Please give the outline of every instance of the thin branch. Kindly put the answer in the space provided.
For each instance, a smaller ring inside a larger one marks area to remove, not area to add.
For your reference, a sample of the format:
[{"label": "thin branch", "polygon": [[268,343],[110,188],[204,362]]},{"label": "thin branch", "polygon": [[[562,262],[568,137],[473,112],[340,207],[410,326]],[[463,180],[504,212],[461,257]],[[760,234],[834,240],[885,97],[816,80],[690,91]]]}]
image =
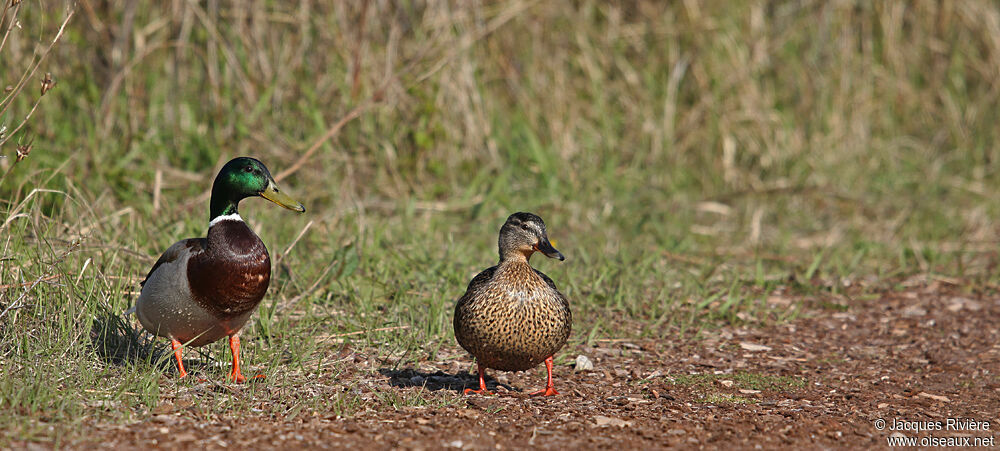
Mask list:
[{"label": "thin branch", "polygon": [[[10,33],[16,22],[16,18],[21,4],[15,6],[13,13],[11,15],[10,23],[6,30],[2,41],[0,41],[0,52],[5,46],[5,44]],[[7,13],[10,7],[10,3],[5,1],[5,4],[2,17],[0,17],[0,23],[3,23],[3,20],[7,18]]]},{"label": "thin branch", "polygon": [[[32,78],[35,72],[41,64],[51,52],[52,49],[63,34],[66,26],[75,13],[75,9],[71,9],[62,23],[56,35],[37,61],[30,70],[26,72],[26,77],[20,81],[4,102],[7,102],[0,111],[0,116],[2,116],[13,102],[8,102],[7,100],[17,95],[24,87],[27,80]],[[21,125],[28,119],[26,118]]]},{"label": "thin branch", "polygon": [[325,267],[323,271],[309,287],[294,297],[280,303],[276,310],[279,313],[283,311],[288,307],[295,305],[302,298],[316,290],[322,281],[326,280],[326,276],[337,262],[338,261],[333,261]]},{"label": "thin branch", "polygon": [[369,7],[371,1],[365,1],[362,6],[359,23],[355,39],[355,46],[352,59],[352,84],[350,96],[352,100],[356,100],[360,89],[360,68],[361,64],[360,59],[366,25]]},{"label": "thin branch", "polygon": [[[39,105],[43,97],[39,96],[36,100],[32,107],[22,121],[18,125],[17,127],[1,139],[0,140],[0,147],[1,147],[21,130],[31,117]],[[10,169],[12,169],[14,165],[12,165]],[[1,177],[0,181],[2,181]]]},{"label": "thin branch", "polygon": [[54,275],[45,276],[34,282],[28,282],[9,284],[0,285],[0,289],[6,289],[34,285],[41,281],[46,281],[53,280],[57,278],[61,277],[61,274],[52,274]]},{"label": "thin branch", "polygon": [[373,101],[367,102],[357,106],[346,114],[346,115],[331,127],[318,139],[309,148],[294,164],[280,172],[275,176],[275,180],[279,181],[296,172],[304,166],[308,160],[327,141],[333,138],[346,124],[360,116],[360,114],[377,103]]},{"label": "thin branch", "polygon": [[402,330],[409,329],[410,326],[391,326],[393,327],[388,327],[365,330],[346,333],[327,335],[320,335],[315,338],[316,340],[321,341],[333,339],[343,337],[361,335],[369,333],[378,332],[397,330]]},{"label": "thin branch", "polygon": [[16,301],[6,307],[0,314],[0,320],[10,311],[17,308],[21,308],[24,306],[22,301],[32,289],[40,283],[46,276],[41,276],[33,282],[28,284],[31,285],[20,295]]},{"label": "thin branch", "polygon": [[310,220],[303,228],[289,246],[288,245],[282,254],[285,255],[289,253],[309,229],[313,225],[314,221]]}]

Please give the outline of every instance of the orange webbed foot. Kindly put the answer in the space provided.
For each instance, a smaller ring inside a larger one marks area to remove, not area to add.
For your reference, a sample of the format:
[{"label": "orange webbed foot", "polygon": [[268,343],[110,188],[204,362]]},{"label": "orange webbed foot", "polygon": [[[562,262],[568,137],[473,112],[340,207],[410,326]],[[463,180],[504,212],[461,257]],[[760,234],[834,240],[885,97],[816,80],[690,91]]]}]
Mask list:
[{"label": "orange webbed foot", "polygon": [[554,396],[560,394],[551,386],[544,389],[533,392],[528,395],[532,396]]},{"label": "orange webbed foot", "polygon": [[481,364],[478,365],[479,385],[480,388],[478,390],[467,388],[462,393],[466,395],[473,393],[488,396],[494,394],[487,390],[487,387],[485,381],[485,368]]},{"label": "orange webbed foot", "polygon": [[241,374],[232,374],[232,373],[228,376],[228,380],[229,380],[235,383],[245,383],[249,381],[262,380],[266,378],[266,376],[262,374],[255,375],[250,377],[249,379],[245,377]]},{"label": "orange webbed foot", "polygon": [[470,388],[466,388],[463,393],[465,395],[473,394],[477,394],[487,396],[493,395],[495,394],[483,388],[476,390]]},{"label": "orange webbed foot", "polygon": [[551,356],[545,360],[546,369],[547,373],[547,383],[545,389],[530,393],[531,396],[554,396],[559,394],[554,388],[552,372],[553,372],[553,357]]}]

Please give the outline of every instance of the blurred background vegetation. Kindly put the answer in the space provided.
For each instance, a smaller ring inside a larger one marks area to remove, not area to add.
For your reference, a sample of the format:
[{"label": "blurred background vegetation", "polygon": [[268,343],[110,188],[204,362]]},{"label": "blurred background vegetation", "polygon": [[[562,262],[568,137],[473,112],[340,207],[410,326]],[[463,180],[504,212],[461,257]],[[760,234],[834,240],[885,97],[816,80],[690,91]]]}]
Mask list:
[{"label": "blurred background vegetation", "polygon": [[[260,360],[283,348],[307,355],[317,335],[406,325],[407,331],[364,335],[409,349],[451,345],[451,308],[472,274],[496,261],[496,234],[505,216],[521,209],[541,214],[567,262],[532,260],[574,300],[577,343],[603,336],[670,337],[692,325],[783,320],[797,315],[802,303],[818,299],[840,309],[858,295],[930,278],[973,291],[995,291],[997,252],[1000,67],[1000,7],[994,2],[934,1],[792,1],[776,2],[622,1],[357,1],[24,1],[4,7],[0,75],[8,93],[0,118],[8,130],[0,151],[0,219],[0,348],[3,373],[34,366],[27,350],[62,347],[98,372],[112,371],[93,358],[87,340],[92,316],[126,309],[154,258],[174,240],[204,234],[211,180],[223,163],[236,155],[261,158],[309,212],[299,217],[250,199],[242,212],[270,247],[277,272],[251,336],[263,337]],[[768,303],[775,294],[803,295],[793,303]],[[44,74],[50,73],[56,87],[39,98]],[[46,51],[69,12],[73,13],[59,42]],[[17,164],[17,145],[31,142],[31,153]],[[37,101],[38,108],[23,128],[11,133]]]}]

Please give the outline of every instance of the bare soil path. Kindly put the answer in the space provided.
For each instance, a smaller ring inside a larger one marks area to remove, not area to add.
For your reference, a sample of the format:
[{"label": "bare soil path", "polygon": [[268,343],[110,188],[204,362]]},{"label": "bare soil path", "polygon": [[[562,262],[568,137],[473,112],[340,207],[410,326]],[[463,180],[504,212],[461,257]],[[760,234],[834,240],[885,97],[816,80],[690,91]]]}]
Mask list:
[{"label": "bare soil path", "polygon": [[[724,328],[706,333],[708,338],[670,342],[608,340],[570,350],[562,357],[588,356],[595,369],[578,372],[565,362],[557,367],[558,398],[534,398],[524,394],[544,384],[543,370],[513,374],[497,373],[490,386],[498,395],[457,397],[462,384],[474,384],[473,375],[465,374],[471,360],[455,347],[416,368],[393,369],[361,350],[341,349],[340,353],[358,364],[342,378],[362,381],[352,385],[364,400],[359,413],[346,418],[306,410],[288,416],[207,414],[169,403],[148,420],[126,425],[94,424],[89,444],[115,448],[264,447],[462,449],[545,448],[716,448],[732,446],[743,448],[886,447],[889,435],[916,437],[954,437],[996,444],[1000,419],[1000,299],[954,295],[947,285],[932,282],[908,291],[850,301],[847,308],[809,307],[795,321],[761,328]],[[389,393],[402,399],[417,393],[439,405],[391,407],[377,400]],[[948,431],[949,418],[988,422],[989,431],[972,430],[969,423]],[[945,430],[925,432],[893,431],[903,424],[943,425]]]}]

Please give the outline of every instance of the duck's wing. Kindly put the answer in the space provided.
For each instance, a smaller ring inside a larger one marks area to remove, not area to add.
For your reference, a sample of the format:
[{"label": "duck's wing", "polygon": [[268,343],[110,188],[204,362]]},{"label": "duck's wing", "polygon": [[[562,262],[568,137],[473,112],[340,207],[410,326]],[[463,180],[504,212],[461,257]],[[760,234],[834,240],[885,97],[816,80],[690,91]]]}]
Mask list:
[{"label": "duck's wing", "polygon": [[470,337],[468,333],[468,323],[473,312],[470,306],[481,292],[486,289],[498,267],[494,266],[484,270],[478,274],[471,280],[465,293],[456,303],[453,318],[453,324],[455,336],[460,346],[470,352],[474,352],[476,340],[474,336]]},{"label": "duck's wing", "polygon": [[498,266],[494,266],[486,269],[479,273],[471,280],[465,293],[458,301],[458,305],[462,305],[469,301],[472,297],[490,282]]},{"label": "duck's wing", "polygon": [[551,289],[555,294],[561,305],[561,320],[563,325],[564,325],[562,338],[559,347],[561,348],[568,338],[571,332],[572,326],[572,314],[568,300],[557,288],[553,280],[543,273],[533,268],[536,274],[538,274]]},{"label": "duck's wing", "polygon": [[562,302],[568,308],[569,304],[568,300],[558,289],[555,284],[553,280],[543,273],[536,269],[532,268],[537,275],[541,277],[546,284],[557,294],[559,298]]},{"label": "duck's wing", "polygon": [[179,241],[166,250],[155,263],[146,276],[140,284],[143,287],[148,280],[162,265],[176,260],[187,254],[195,255],[204,252],[207,244],[207,239],[203,238],[192,238]]}]

